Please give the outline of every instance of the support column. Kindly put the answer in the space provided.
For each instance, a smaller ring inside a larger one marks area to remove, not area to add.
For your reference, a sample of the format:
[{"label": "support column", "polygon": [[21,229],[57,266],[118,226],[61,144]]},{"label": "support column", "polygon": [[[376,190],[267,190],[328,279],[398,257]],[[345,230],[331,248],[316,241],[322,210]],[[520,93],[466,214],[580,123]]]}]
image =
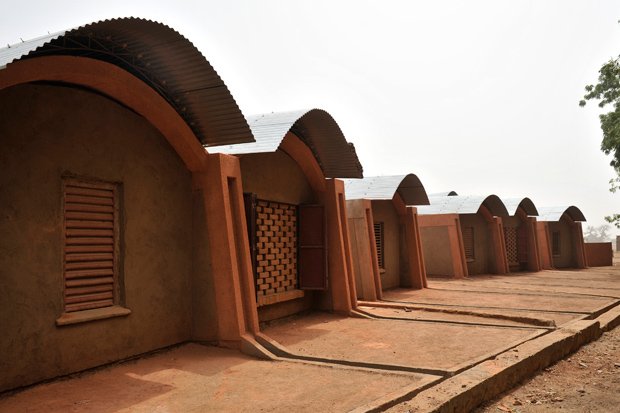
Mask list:
[{"label": "support column", "polygon": [[421,289],[427,286],[427,282],[422,249],[421,248],[420,235],[417,216],[417,210],[415,207],[407,206],[403,218],[405,226],[406,248],[407,254],[409,287],[416,289]]},{"label": "support column", "polygon": [[241,338],[247,333],[255,333],[259,331],[253,277],[249,253],[246,224],[244,215],[240,168],[237,157],[213,153],[209,158],[207,171],[194,174],[195,185],[202,189],[206,216],[208,237],[210,242],[212,271],[217,319],[217,337],[219,345],[238,348],[241,346]]},{"label": "support column", "polygon": [[329,290],[331,294],[331,310],[347,314],[357,305],[357,301],[351,254],[351,249],[344,197],[344,181],[329,178],[326,182],[326,191],[324,195],[324,203],[327,221]]},{"label": "support column", "polygon": [[539,258],[541,264],[541,268],[544,269],[550,270],[554,268],[552,258],[551,243],[549,231],[547,222],[538,222],[537,220],[536,224]]},{"label": "support column", "polygon": [[538,236],[537,229],[537,222],[535,217],[527,217],[524,224],[527,225],[528,235],[528,270],[530,271],[537,272],[541,270],[541,262],[539,254]]},{"label": "support column", "polygon": [[374,241],[374,230],[371,231],[372,225],[372,217],[371,202],[367,200],[350,200],[346,202],[348,226],[352,257],[352,275],[356,292],[356,301],[358,296],[363,300],[368,301],[374,301],[378,300],[376,283],[379,276],[379,272]]},{"label": "support column", "polygon": [[501,217],[492,217],[492,220],[490,224],[492,237],[495,262],[495,274],[507,274],[509,270],[504,236],[503,225]]},{"label": "support column", "polygon": [[469,276],[468,271],[467,262],[465,254],[464,243],[461,230],[460,220],[458,215],[449,215],[453,217],[454,223],[454,227],[449,227],[449,231],[451,254],[453,258],[452,260],[454,271],[454,278],[465,278]]},{"label": "support column", "polygon": [[585,252],[585,248],[583,234],[581,222],[574,222],[572,227],[575,253],[575,257],[576,267],[580,269],[587,268],[587,261]]}]

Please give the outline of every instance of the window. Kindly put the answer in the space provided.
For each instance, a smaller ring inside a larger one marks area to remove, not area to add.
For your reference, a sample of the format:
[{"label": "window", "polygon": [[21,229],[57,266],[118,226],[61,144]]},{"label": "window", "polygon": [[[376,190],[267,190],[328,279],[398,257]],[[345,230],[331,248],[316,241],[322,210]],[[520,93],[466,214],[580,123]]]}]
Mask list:
[{"label": "window", "polygon": [[116,184],[66,178],[63,182],[64,244],[64,309],[66,313],[114,306],[118,301],[118,221],[118,190]]},{"label": "window", "polygon": [[561,255],[560,233],[559,231],[553,231],[552,234],[552,254],[553,256],[557,256]]},{"label": "window", "polygon": [[385,269],[384,252],[384,222],[378,222],[374,224],[374,233],[377,256],[378,265],[379,269]]},{"label": "window", "polygon": [[472,262],[475,260],[474,237],[474,227],[468,226],[462,228],[463,244],[464,244],[465,256],[467,262]]}]

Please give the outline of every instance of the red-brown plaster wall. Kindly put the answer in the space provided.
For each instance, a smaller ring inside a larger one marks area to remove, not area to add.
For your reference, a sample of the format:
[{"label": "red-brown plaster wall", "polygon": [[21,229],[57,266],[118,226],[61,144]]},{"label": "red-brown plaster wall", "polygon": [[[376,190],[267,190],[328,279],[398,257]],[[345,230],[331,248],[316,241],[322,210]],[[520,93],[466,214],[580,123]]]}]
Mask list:
[{"label": "red-brown plaster wall", "polygon": [[[190,173],[165,138],[143,118],[112,100],[89,91],[55,85],[38,84],[17,86],[0,91],[0,163],[2,170],[0,177],[0,248],[0,288],[3,298],[0,302],[0,323],[3,333],[0,339],[0,391],[95,366],[190,339],[192,328],[192,256],[198,253],[193,247],[192,224],[193,197]],[[132,313],[128,316],[59,327],[54,322],[63,313],[61,178],[66,173],[122,183],[122,253],[125,305]],[[200,268],[208,271],[208,256],[204,256]]]}]

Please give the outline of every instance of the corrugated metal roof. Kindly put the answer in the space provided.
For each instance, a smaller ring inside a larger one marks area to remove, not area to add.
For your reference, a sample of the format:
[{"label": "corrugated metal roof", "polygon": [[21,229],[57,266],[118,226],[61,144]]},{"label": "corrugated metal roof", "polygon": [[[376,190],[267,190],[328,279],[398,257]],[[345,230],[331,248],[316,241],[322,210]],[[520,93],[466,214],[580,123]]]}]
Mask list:
[{"label": "corrugated metal roof", "polygon": [[60,55],[81,56],[105,61],[121,67],[145,82],[169,102],[184,119],[200,141],[205,145],[220,145],[229,143],[252,142],[253,138],[248,124],[227,87],[208,61],[190,41],[168,26],[157,22],[135,18],[121,18],[97,22],[19,43],[0,50],[0,70],[15,61],[39,56]]},{"label": "corrugated metal roof", "polygon": [[378,200],[391,200],[398,191],[406,205],[428,205],[429,201],[425,189],[418,177],[413,174],[405,175],[383,176],[368,177],[361,179],[345,179],[345,195],[347,200],[361,199]]},{"label": "corrugated metal roof", "polygon": [[320,109],[312,109],[256,115],[248,117],[248,122],[255,139],[254,143],[218,146],[208,148],[209,153],[245,154],[273,152],[277,150],[287,133],[291,131],[297,136],[311,149],[325,176],[329,178],[362,178],[363,170],[352,143],[348,143],[339,126],[329,113]]},{"label": "corrugated metal roof", "polygon": [[536,207],[532,201],[528,197],[522,198],[506,198],[502,197],[501,199],[508,211],[509,215],[514,216],[518,208],[521,207],[528,216],[538,216],[538,211]]},{"label": "corrugated metal roof", "polygon": [[430,197],[430,205],[418,207],[418,213],[422,215],[439,214],[472,214],[477,213],[483,203],[493,216],[508,216],[508,212],[505,206],[499,197],[495,195],[488,196],[446,196]]},{"label": "corrugated metal roof", "polygon": [[586,221],[584,214],[575,206],[562,206],[558,207],[538,207],[539,215],[537,219],[539,221],[560,221],[562,215],[566,213],[573,221]]},{"label": "corrugated metal roof", "polygon": [[458,194],[457,192],[452,190],[452,191],[441,192],[429,194],[428,196],[430,197],[449,196],[457,196]]}]

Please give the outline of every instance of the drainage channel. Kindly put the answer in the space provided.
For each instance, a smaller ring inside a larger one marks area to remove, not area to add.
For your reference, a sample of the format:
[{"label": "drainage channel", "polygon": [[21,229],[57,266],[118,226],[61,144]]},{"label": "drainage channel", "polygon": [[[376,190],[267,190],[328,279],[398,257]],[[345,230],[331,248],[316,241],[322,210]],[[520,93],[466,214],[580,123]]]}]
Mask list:
[{"label": "drainage channel", "polygon": [[401,305],[405,305],[432,306],[452,308],[475,308],[482,309],[505,310],[511,311],[534,312],[557,314],[591,315],[590,312],[575,311],[565,310],[541,310],[526,308],[511,308],[491,306],[478,306],[468,305],[446,304],[429,303],[421,302],[415,302],[395,300],[384,299],[381,301],[392,303],[396,303]]},{"label": "drainage channel", "polygon": [[[355,311],[369,318],[387,320],[394,320],[414,322],[447,324],[464,325],[475,327],[476,326],[491,327],[511,329],[520,329],[553,330],[557,327],[549,326],[540,326],[534,325],[528,326],[504,324],[499,324],[476,322],[459,321],[449,320],[421,319],[415,319],[393,316],[385,316],[373,314],[359,308]],[[464,314],[462,315],[479,316],[475,314]],[[503,320],[511,320],[507,319],[497,318]],[[448,313],[451,314],[460,314],[458,313]],[[494,318],[496,317],[486,317],[489,318]],[[480,317],[484,318],[484,316],[480,316]]]}]

